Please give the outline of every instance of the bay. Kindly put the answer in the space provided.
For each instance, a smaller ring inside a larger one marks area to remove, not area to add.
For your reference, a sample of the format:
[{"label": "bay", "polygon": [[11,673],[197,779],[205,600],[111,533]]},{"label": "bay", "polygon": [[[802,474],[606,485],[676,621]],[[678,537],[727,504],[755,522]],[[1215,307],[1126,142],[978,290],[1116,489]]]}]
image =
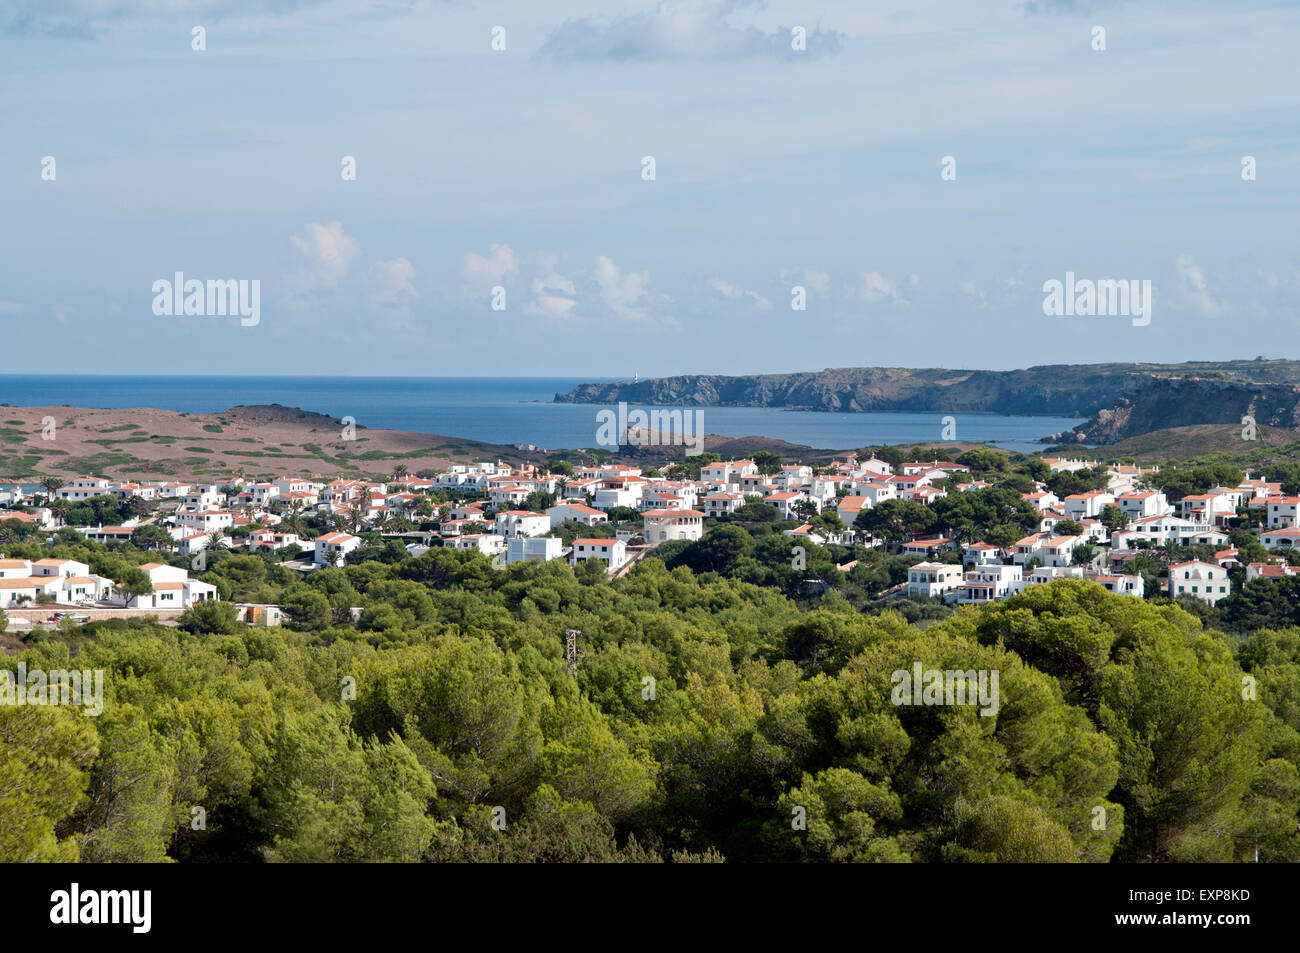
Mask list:
[{"label": "bay", "polygon": [[[547,449],[595,447],[600,404],[553,404],[555,395],[600,378],[394,377],[299,376],[294,377],[81,375],[0,375],[0,403],[27,406],[62,405],[107,408],[146,407],[194,413],[214,413],[239,405],[279,404],[338,417],[350,416],[363,426],[404,430],[504,444],[528,444]],[[736,437],[762,436],[823,449],[847,449],[882,443],[942,442],[943,416],[936,413],[833,413],[745,407],[701,407],[704,432]],[[1038,439],[1081,424],[1081,418],[963,413],[956,416],[956,440],[987,443],[1028,453],[1043,448]]]}]

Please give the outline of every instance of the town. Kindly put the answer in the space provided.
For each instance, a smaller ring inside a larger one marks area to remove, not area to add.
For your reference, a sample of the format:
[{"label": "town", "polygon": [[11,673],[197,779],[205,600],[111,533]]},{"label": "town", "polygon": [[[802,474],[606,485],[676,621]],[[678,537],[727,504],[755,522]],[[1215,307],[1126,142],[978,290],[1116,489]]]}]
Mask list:
[{"label": "town", "polygon": [[[0,542],[89,540],[112,550],[157,552],[128,579],[107,577],[79,559],[0,559],[0,604],[18,625],[56,622],[78,609],[77,620],[151,611],[166,618],[220,597],[217,584],[203,579],[213,552],[261,555],[301,573],[346,566],[385,545],[387,554],[418,556],[436,546],[482,553],[499,569],[521,561],[597,562],[611,579],[625,575],[638,560],[665,544],[699,541],[713,525],[750,518],[778,523],[790,543],[791,567],[801,569],[809,546],[892,552],[906,561],[906,580],[882,589],[881,599],[935,600],[953,606],[1004,600],[1032,586],[1066,578],[1091,580],[1111,593],[1135,597],[1190,597],[1215,606],[1234,590],[1229,570],[1245,568],[1241,579],[1280,578],[1297,572],[1285,554],[1300,555],[1300,497],[1283,494],[1282,484],[1254,477],[1171,499],[1156,487],[1159,469],[1058,458],[1029,458],[1038,480],[1019,475],[1021,508],[1033,516],[985,531],[924,531],[924,516],[950,507],[957,494],[988,494],[1000,474],[984,449],[955,460],[887,460],[875,455],[843,454],[821,465],[783,464],[776,457],[666,464],[660,469],[618,463],[542,466],[479,462],[412,477],[400,465],[386,482],[338,478],[325,483],[291,476],[259,481],[238,473],[215,483],[136,483],[89,477],[0,490]],[[1164,562],[1157,591],[1138,567],[1153,553],[1190,547],[1204,557]],[[240,620],[270,625],[283,619],[282,606],[239,603]],[[1259,532],[1250,540],[1255,559],[1246,559],[1229,538],[1242,517]],[[1090,488],[1057,495],[1050,486],[1082,472]],[[1032,530],[1013,540],[1006,526]],[[849,559],[835,567],[849,573],[858,561]]]}]

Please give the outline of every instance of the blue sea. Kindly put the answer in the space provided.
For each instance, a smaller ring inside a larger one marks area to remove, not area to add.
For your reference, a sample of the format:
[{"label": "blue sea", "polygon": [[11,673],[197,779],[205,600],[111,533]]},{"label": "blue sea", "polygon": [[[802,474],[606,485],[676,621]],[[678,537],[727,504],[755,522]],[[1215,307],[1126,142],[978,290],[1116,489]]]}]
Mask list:
[{"label": "blue sea", "polygon": [[[0,375],[0,403],[30,406],[63,405],[102,408],[146,407],[198,413],[220,412],[237,405],[279,404],[338,417],[350,416],[363,426],[405,430],[505,444],[529,444],[553,450],[596,446],[598,404],[553,404],[555,395],[600,378],[487,378],[318,377]],[[833,413],[762,408],[702,407],[704,432],[735,437],[759,435],[824,449],[847,449],[882,443],[941,442],[942,420],[935,413]],[[1040,438],[1081,424],[1081,418],[969,414],[956,414],[956,440],[985,442],[1019,452],[1041,449]]]}]

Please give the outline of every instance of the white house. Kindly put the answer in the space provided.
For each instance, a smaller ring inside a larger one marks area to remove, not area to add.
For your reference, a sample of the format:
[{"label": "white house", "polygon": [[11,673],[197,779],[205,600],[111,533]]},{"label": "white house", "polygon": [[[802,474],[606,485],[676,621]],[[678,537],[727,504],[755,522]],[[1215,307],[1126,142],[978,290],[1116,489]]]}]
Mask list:
[{"label": "white house", "polygon": [[1256,578],[1279,579],[1292,575],[1300,574],[1300,566],[1291,566],[1287,564],[1263,563],[1251,563],[1247,565],[1246,580],[1248,582]]},{"label": "white house", "polygon": [[1022,566],[1034,559],[1041,561],[1041,545],[1050,538],[1049,534],[1040,532],[1025,537],[1014,543],[1010,549],[1011,556],[1014,564]]},{"label": "white house", "polygon": [[174,516],[174,520],[178,524],[198,532],[208,533],[219,532],[234,525],[234,514],[224,510],[208,510],[194,511],[178,511]]},{"label": "white house", "polygon": [[31,569],[31,576],[57,576],[62,577],[87,576],[91,568],[86,564],[75,560],[67,559],[47,558],[32,564]]},{"label": "white house", "polygon": [[132,597],[126,602],[127,608],[146,609],[187,608],[198,602],[217,600],[219,592],[214,585],[190,578],[186,569],[158,563],[147,563],[138,568],[148,576],[153,588],[153,592]]},{"label": "white house", "polygon": [[984,542],[975,542],[968,545],[964,550],[963,561],[966,566],[972,568],[978,568],[988,565],[1002,565],[1004,552],[999,546]]},{"label": "white house", "polygon": [[645,542],[652,546],[671,540],[681,539],[690,540],[697,540],[702,536],[704,513],[694,510],[653,510],[643,513]]},{"label": "white house", "polygon": [[987,566],[965,571],[961,585],[955,589],[955,602],[962,604],[981,604],[1005,598],[1014,592],[1017,585],[1022,579],[1023,569],[1021,565]]},{"label": "white house", "polygon": [[587,526],[591,526],[608,521],[608,517],[605,512],[575,501],[568,501],[559,503],[547,509],[545,514],[549,517],[552,526],[558,526],[564,522],[571,520]]},{"label": "white house", "polygon": [[1170,542],[1180,545],[1189,545],[1201,542],[1220,545],[1228,540],[1226,534],[1213,529],[1206,524],[1172,516],[1160,516],[1134,520],[1125,530],[1112,535],[1111,544],[1112,549],[1127,549],[1140,548],[1134,544],[1144,540],[1155,547]]},{"label": "white house", "polygon": [[593,504],[598,509],[605,511],[618,507],[636,508],[639,499],[641,495],[641,484],[634,483],[626,486],[614,487],[603,487],[595,491]]},{"label": "white house", "polygon": [[703,502],[705,512],[707,516],[714,517],[729,515],[745,504],[743,498],[740,494],[725,492],[720,492],[706,495]]},{"label": "white house", "polygon": [[1292,496],[1268,497],[1267,508],[1268,524],[1269,528],[1292,528],[1300,526],[1300,497]]},{"label": "white house", "polygon": [[625,542],[617,539],[577,538],[574,542],[570,558],[571,565],[576,566],[579,561],[594,558],[604,561],[610,571],[615,569],[627,562]]},{"label": "white house", "polygon": [[852,527],[860,513],[871,508],[872,503],[867,495],[850,495],[842,498],[838,501],[836,512],[846,527]]},{"label": "white house", "polygon": [[1085,576],[1113,593],[1141,598],[1145,595],[1145,584],[1142,575],[1128,575],[1098,574]]},{"label": "white house", "polygon": [[362,545],[363,540],[356,536],[340,531],[325,534],[317,538],[314,542],[314,561],[317,566],[342,566],[346,564],[346,555]]},{"label": "white house", "polygon": [[784,520],[798,519],[799,515],[795,505],[807,502],[812,504],[816,511],[820,513],[820,505],[818,501],[810,498],[802,492],[794,491],[783,491],[767,495],[762,501],[776,507]]},{"label": "white house", "polygon": [[73,500],[83,500],[109,493],[110,487],[110,481],[99,478],[84,478],[70,481],[62,487],[56,490],[53,495],[58,499]]},{"label": "white house", "polygon": [[1172,510],[1164,493],[1157,491],[1143,491],[1122,494],[1116,498],[1116,503],[1130,521],[1155,516],[1168,515]]},{"label": "white house", "polygon": [[40,587],[37,580],[29,576],[18,578],[0,578],[0,606],[11,606],[18,605],[25,601],[31,603],[35,602],[39,591],[43,591]]},{"label": "white house", "polygon": [[1082,537],[1070,536],[1058,536],[1042,541],[1037,550],[1036,555],[1041,565],[1049,567],[1062,567],[1071,565],[1073,561],[1073,548],[1086,542]]},{"label": "white house", "polygon": [[787,490],[804,487],[811,483],[813,476],[812,468],[805,465],[786,465],[781,467],[780,473],[775,476],[774,481],[777,485]]},{"label": "white house", "polygon": [[908,568],[908,587],[907,592],[910,597],[931,598],[941,596],[956,589],[962,584],[963,574],[961,565],[933,562],[922,562]]},{"label": "white house", "polygon": [[672,491],[657,489],[646,489],[636,504],[639,510],[662,509],[683,509],[690,508],[679,494]]},{"label": "white house", "polygon": [[1235,493],[1221,492],[1210,492],[1203,494],[1191,494],[1182,498],[1179,502],[1179,510],[1181,518],[1200,523],[1219,523],[1235,514],[1237,497]]},{"label": "white house", "polygon": [[516,535],[507,539],[506,563],[530,561],[547,561],[561,557],[563,553],[562,541],[557,537],[541,536],[533,537]]},{"label": "white house", "polygon": [[954,547],[954,541],[947,537],[929,537],[927,538],[910,540],[902,543],[900,550],[903,555],[911,555],[932,556],[949,550]]},{"label": "white house", "polygon": [[1300,544],[1300,528],[1287,528],[1265,531],[1261,532],[1260,537],[1261,544],[1267,549],[1277,549],[1294,548]]},{"label": "white house", "polygon": [[1042,512],[1059,507],[1061,502],[1059,498],[1054,494],[1050,492],[1041,490],[1030,493],[1022,493],[1021,498],[1031,502],[1039,512]]},{"label": "white house", "polygon": [[490,500],[494,507],[522,504],[532,491],[530,487],[523,486],[513,483],[507,483],[503,485],[493,486],[488,493]]},{"label": "white house", "polygon": [[1183,562],[1169,567],[1168,594],[1171,598],[1181,595],[1190,595],[1213,605],[1231,593],[1231,586],[1228,571],[1215,564],[1198,561]]},{"label": "white house", "polygon": [[1115,497],[1110,493],[1098,490],[1083,493],[1067,495],[1063,502],[1063,508],[1067,518],[1078,521],[1088,518],[1098,517],[1105,505],[1115,503]]},{"label": "white house", "polygon": [[549,532],[551,528],[551,518],[545,514],[521,510],[509,510],[496,513],[492,532],[504,536],[537,536]]},{"label": "white house", "polygon": [[477,534],[464,534],[446,539],[442,542],[445,547],[461,550],[468,550],[475,549],[490,557],[506,553],[506,537],[493,533],[479,533]]},{"label": "white house", "polygon": [[751,460],[737,460],[733,461],[713,463],[701,469],[701,478],[705,481],[716,481],[725,485],[739,484],[741,477],[754,475],[758,474],[758,468]]}]

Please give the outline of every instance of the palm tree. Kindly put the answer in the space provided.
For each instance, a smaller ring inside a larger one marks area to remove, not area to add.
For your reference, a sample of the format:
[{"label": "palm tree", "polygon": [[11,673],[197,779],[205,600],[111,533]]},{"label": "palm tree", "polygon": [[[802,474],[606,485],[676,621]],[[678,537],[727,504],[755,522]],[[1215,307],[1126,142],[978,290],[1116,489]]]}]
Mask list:
[{"label": "palm tree", "polygon": [[405,479],[408,473],[408,469],[406,465],[402,464],[398,464],[393,467],[393,474],[392,478],[394,482],[400,482]]},{"label": "palm tree", "polygon": [[45,501],[48,506],[52,500],[56,491],[65,485],[65,481],[60,478],[54,477],[45,477],[40,481],[40,485],[44,488],[46,492]]},{"label": "palm tree", "polygon": [[360,506],[356,504],[351,504],[344,513],[343,525],[350,532],[354,534],[358,531],[363,520],[364,514]]},{"label": "palm tree", "polygon": [[305,520],[301,511],[301,505],[300,501],[294,501],[287,515],[282,521],[282,525],[299,536],[303,536]]},{"label": "palm tree", "polygon": [[57,499],[47,504],[55,516],[57,524],[62,525],[66,519],[66,514],[72,507],[71,502],[65,499]]}]

